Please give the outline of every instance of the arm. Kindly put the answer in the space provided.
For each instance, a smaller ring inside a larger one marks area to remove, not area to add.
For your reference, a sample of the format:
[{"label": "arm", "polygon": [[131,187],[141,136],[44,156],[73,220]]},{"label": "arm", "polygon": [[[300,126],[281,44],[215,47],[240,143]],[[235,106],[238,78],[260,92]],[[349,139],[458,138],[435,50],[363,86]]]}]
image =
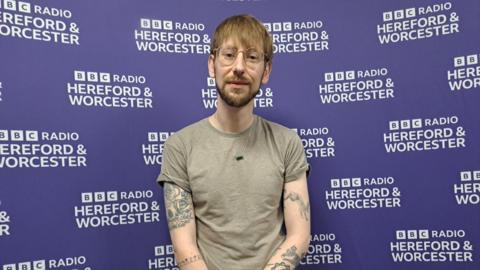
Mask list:
[{"label": "arm", "polygon": [[306,178],[305,174],[298,179],[287,183],[284,185],[284,197],[283,195],[285,223],[287,236],[285,240],[275,252],[263,270],[274,270],[279,269],[291,270],[295,269],[307,252],[310,239],[310,206]]},{"label": "arm", "polygon": [[196,229],[194,212],[191,194],[174,184],[168,182],[164,184],[164,193],[165,205],[169,229],[177,263],[181,270],[208,270],[199,251],[196,240]]}]

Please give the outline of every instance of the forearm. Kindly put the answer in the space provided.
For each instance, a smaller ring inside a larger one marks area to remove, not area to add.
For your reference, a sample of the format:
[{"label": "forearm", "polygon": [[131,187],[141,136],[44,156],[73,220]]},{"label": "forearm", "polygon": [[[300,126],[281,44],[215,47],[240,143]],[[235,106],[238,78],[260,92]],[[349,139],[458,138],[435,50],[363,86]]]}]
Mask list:
[{"label": "forearm", "polygon": [[181,270],[208,270],[196,243],[196,229],[193,205],[192,202],[191,194],[172,184],[166,182],[164,193],[168,224],[171,238],[174,249],[177,264]]},{"label": "forearm", "polygon": [[310,239],[310,235],[305,234],[301,235],[295,235],[287,236],[285,240],[275,252],[270,259],[264,268],[264,270],[285,269],[291,270],[295,269],[307,252]]},{"label": "forearm", "polygon": [[206,265],[201,254],[198,249],[197,245],[184,245],[174,244],[175,256],[177,263],[178,267],[182,270],[208,270]]},{"label": "forearm", "polygon": [[310,205],[308,197],[308,191],[306,181],[306,175],[302,175],[301,178],[289,183],[285,184],[283,197],[286,234],[286,239],[274,253],[264,268],[264,270],[286,269],[291,270],[295,269],[307,252],[310,239],[310,232],[311,228],[310,223]]}]

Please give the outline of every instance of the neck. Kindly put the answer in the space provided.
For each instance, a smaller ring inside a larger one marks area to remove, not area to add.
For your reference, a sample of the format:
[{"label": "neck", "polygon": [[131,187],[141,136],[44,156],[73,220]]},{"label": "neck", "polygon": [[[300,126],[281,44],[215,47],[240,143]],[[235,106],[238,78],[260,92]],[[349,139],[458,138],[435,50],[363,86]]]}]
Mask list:
[{"label": "neck", "polygon": [[253,114],[253,100],[248,104],[243,107],[239,108],[233,107],[226,104],[219,96],[217,103],[217,109],[215,113],[211,116],[209,118],[210,123],[217,129],[223,132],[230,133],[240,133],[246,130],[252,124],[254,119]]}]

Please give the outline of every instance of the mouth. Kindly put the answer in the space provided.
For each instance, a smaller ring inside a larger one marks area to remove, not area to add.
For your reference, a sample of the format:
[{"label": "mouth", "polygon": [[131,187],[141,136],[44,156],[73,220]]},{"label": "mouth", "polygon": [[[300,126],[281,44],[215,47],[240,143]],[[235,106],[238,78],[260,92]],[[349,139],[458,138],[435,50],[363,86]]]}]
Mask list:
[{"label": "mouth", "polygon": [[249,82],[247,81],[229,81],[226,83],[234,86],[240,86],[249,85]]}]

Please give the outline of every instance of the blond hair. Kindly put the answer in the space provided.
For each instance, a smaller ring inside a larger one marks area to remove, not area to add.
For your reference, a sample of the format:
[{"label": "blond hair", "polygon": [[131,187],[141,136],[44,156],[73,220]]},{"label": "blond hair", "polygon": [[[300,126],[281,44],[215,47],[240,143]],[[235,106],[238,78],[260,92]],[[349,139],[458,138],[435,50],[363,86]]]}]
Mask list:
[{"label": "blond hair", "polygon": [[273,48],[272,39],[270,35],[263,24],[254,17],[246,14],[232,16],[227,18],[218,25],[216,29],[212,40],[210,53],[213,54],[216,49],[218,49],[221,44],[229,38],[233,37],[237,38],[240,43],[248,48],[251,47],[256,47],[259,41],[261,41],[264,55],[265,55],[265,61],[268,62],[272,60],[273,56]]}]

